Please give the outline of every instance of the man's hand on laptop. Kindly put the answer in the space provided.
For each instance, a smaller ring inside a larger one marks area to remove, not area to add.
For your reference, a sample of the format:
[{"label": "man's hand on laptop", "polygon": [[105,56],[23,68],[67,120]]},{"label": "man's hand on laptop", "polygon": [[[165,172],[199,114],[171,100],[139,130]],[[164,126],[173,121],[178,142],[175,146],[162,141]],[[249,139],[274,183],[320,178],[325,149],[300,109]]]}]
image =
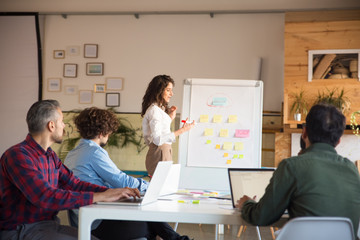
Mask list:
[{"label": "man's hand on laptop", "polygon": [[109,202],[118,200],[122,198],[140,197],[140,193],[138,189],[136,188],[132,188],[127,187],[123,188],[107,189],[106,191],[102,192],[98,192],[94,193],[93,200],[94,204],[96,202]]},{"label": "man's hand on laptop", "polygon": [[235,204],[236,208],[239,208],[237,209],[241,210],[243,205],[246,201],[251,200],[255,201],[256,200],[256,196],[255,196],[252,198],[248,197],[250,196],[245,195],[238,200],[236,206]]}]

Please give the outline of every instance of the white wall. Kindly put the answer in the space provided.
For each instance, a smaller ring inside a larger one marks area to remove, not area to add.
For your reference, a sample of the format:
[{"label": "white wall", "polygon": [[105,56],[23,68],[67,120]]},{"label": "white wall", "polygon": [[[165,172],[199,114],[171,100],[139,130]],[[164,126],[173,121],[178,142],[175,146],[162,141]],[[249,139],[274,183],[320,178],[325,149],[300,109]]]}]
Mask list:
[{"label": "white wall", "polygon": [[37,38],[35,24],[35,16],[5,16],[0,16],[0,73],[0,110],[1,114],[0,119],[0,156],[7,149],[25,139],[26,135],[28,131],[26,123],[26,115],[28,110],[33,103],[38,100],[39,79],[38,62],[38,55]]},{"label": "white wall", "polygon": [[[258,72],[258,61],[259,57],[263,58],[264,104],[264,110],[273,110],[280,111],[283,96],[284,14],[227,14],[217,15],[213,18],[207,15],[142,15],[137,19],[131,15],[68,15],[66,19],[58,15],[47,15],[45,19],[44,54],[43,60],[44,66],[44,98],[54,98],[60,101],[64,111],[91,106],[78,103],[78,96],[64,95],[64,92],[48,92],[46,80],[51,77],[62,77],[62,85],[77,85],[79,89],[92,90],[95,83],[105,83],[105,77],[125,77],[124,90],[120,91],[121,97],[120,107],[115,110],[122,112],[140,112],[142,98],[148,83],[152,77],[158,74],[167,74],[172,76],[176,81],[175,94],[171,103],[178,106],[181,113],[183,82],[184,78],[219,78],[242,79],[256,79]],[[85,62],[104,62],[104,76],[97,77],[85,75]],[[79,56],[67,56],[63,59],[53,59],[53,50],[64,49],[73,45],[80,46],[81,51]],[[99,44],[99,57],[95,59],[83,58],[83,46],[86,42]],[[78,78],[63,78],[63,63],[78,63]],[[95,93],[92,106],[105,107],[105,93]]]}]

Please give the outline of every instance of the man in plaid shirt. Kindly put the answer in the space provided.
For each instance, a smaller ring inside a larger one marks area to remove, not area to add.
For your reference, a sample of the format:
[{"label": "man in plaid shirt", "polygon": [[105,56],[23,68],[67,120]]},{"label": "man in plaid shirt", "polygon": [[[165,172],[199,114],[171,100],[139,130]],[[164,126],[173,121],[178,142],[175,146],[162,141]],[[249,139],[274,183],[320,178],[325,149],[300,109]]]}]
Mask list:
[{"label": "man in plaid shirt", "polygon": [[26,120],[28,125],[29,133],[24,141],[8,149],[2,156],[0,160],[0,239],[32,240],[43,239],[60,240],[77,239],[77,229],[60,225],[57,215],[58,211],[81,207],[100,201],[114,201],[124,197],[140,197],[139,191],[135,188],[122,188],[110,189],[81,181],[62,163],[50,146],[54,143],[62,143],[64,132],[63,116],[58,102],[54,100],[43,100],[33,104],[27,114]]}]

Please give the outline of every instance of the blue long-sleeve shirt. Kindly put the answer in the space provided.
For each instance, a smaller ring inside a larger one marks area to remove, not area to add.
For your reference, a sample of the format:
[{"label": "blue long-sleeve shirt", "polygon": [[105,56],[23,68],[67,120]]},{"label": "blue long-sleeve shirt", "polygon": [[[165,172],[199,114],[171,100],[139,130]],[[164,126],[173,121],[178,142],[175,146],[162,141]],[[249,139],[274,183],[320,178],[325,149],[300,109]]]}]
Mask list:
[{"label": "blue long-sleeve shirt", "polygon": [[135,178],[130,176],[118,169],[118,168],[110,158],[107,151],[93,141],[85,139],[81,139],[77,147],[69,152],[65,160],[65,164],[73,171],[74,175],[80,178],[81,180],[110,188],[123,188],[125,187],[138,188],[141,192],[146,191],[149,183],[140,178]]}]

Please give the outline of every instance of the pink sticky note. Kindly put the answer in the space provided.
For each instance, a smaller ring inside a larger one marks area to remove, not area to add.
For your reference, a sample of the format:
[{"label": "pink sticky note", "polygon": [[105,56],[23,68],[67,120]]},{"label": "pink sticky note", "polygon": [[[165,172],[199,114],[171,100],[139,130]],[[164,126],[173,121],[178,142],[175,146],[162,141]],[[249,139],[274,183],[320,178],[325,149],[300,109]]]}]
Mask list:
[{"label": "pink sticky note", "polygon": [[236,129],[235,132],[235,137],[242,138],[248,138],[249,136],[249,134],[250,130],[246,129]]}]

